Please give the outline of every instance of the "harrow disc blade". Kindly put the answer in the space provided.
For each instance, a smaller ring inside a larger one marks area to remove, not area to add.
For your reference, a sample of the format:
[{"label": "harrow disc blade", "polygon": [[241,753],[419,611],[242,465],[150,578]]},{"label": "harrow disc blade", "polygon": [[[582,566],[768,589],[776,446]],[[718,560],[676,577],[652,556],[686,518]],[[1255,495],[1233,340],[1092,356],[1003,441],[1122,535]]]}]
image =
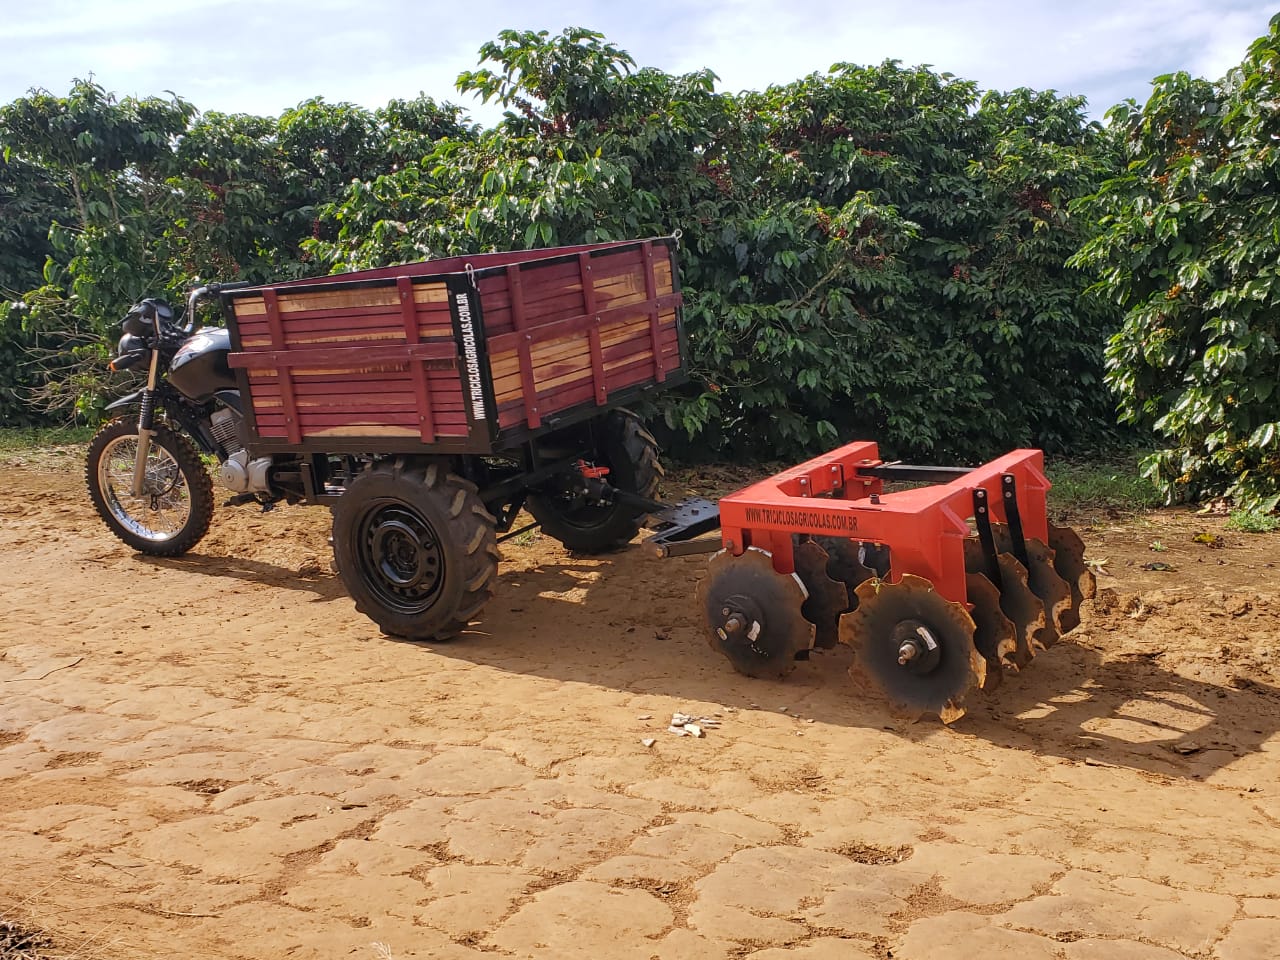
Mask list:
[{"label": "harrow disc blade", "polygon": [[1016,648],[1008,659],[1020,670],[1036,656],[1037,651],[1045,647],[1044,634],[1047,628],[1044,605],[1029,587],[1027,570],[1011,554],[999,554],[998,561],[1001,582],[1000,606],[1003,613],[1014,624]]},{"label": "harrow disc blade", "polygon": [[739,557],[722,550],[711,559],[706,576],[699,582],[696,593],[707,623],[711,646],[727,657],[736,670],[750,677],[783,678],[793,670],[798,656],[806,654],[814,644],[814,627],[801,613],[808,596],[798,576],[779,574],[774,570],[770,553],[756,548],[749,548]]},{"label": "harrow disc blade", "polygon": [[[1054,569],[1055,558],[1053,553],[1044,542],[1034,538],[1024,538],[1027,557],[1026,573],[1028,585],[1045,606],[1045,626],[1038,635],[1039,644],[1046,648],[1056,643],[1060,635],[1068,629],[1065,624],[1071,621],[1074,611],[1070,586]],[[1013,553],[1012,537],[1008,525],[993,522],[992,529],[996,547],[1002,556]]]},{"label": "harrow disc blade", "polygon": [[986,577],[994,583],[999,579],[999,572],[990,568],[981,547],[980,542],[976,537],[969,537],[964,542],[964,555],[966,574],[980,574]]},{"label": "harrow disc blade", "polygon": [[889,579],[892,563],[891,550],[887,545],[869,542],[863,542],[859,546],[861,563],[871,570],[873,574],[881,579]]},{"label": "harrow disc blade", "polygon": [[991,690],[998,686],[1003,678],[1005,664],[1014,665],[1017,648],[1017,636],[1014,625],[1002,611],[1000,592],[986,576],[980,573],[969,573],[966,579],[968,600],[973,605],[970,614],[975,624],[974,645],[987,662],[987,670],[983,690]]},{"label": "harrow disc blade", "polygon": [[1079,608],[1082,600],[1094,598],[1096,591],[1096,579],[1084,561],[1085,544],[1072,528],[1061,528],[1049,523],[1048,532],[1048,546],[1053,550],[1055,571],[1068,583],[1072,593],[1072,609],[1063,619],[1063,633],[1068,632],[1078,626],[1080,621]]},{"label": "harrow disc blade", "polygon": [[1028,561],[1029,586],[1044,605],[1046,617],[1046,629],[1042,638],[1046,647],[1056,643],[1060,635],[1068,629],[1065,625],[1074,616],[1078,624],[1078,619],[1072,603],[1072,592],[1067,582],[1055,572],[1053,552],[1040,540],[1029,538],[1026,542]]},{"label": "harrow disc blade", "polygon": [[845,585],[847,593],[847,601],[843,612],[853,609],[856,604],[856,589],[859,584],[876,575],[874,570],[863,563],[862,556],[863,551],[855,541],[838,537],[818,537],[815,542],[828,553],[827,575]]},{"label": "harrow disc blade", "polygon": [[833,579],[828,575],[829,555],[823,547],[811,540],[799,542],[794,549],[794,562],[796,571],[809,596],[800,609],[805,618],[815,626],[814,647],[830,650],[837,645],[839,638],[839,616],[849,608],[849,595],[845,584]]},{"label": "harrow disc blade", "polygon": [[964,716],[964,699],[969,690],[984,683],[988,664],[974,646],[975,624],[963,604],[948,601],[936,592],[929,580],[906,574],[896,585],[877,579],[865,581],[857,587],[858,606],[840,619],[840,640],[855,649],[856,657],[849,673],[861,688],[882,692],[895,714],[916,719],[927,713],[937,714],[945,724]]}]

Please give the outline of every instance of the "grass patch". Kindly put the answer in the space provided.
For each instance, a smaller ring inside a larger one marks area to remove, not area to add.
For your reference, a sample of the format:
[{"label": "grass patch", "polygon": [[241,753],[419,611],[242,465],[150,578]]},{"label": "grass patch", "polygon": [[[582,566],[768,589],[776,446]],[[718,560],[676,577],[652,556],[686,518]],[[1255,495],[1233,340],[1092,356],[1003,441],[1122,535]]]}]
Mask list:
[{"label": "grass patch", "polygon": [[1247,510],[1235,510],[1230,515],[1224,526],[1230,530],[1248,533],[1268,533],[1280,530],[1280,518],[1273,514]]},{"label": "grass patch", "polygon": [[1052,509],[1070,512],[1103,509],[1137,512],[1161,506],[1162,498],[1152,483],[1140,476],[1138,462],[1144,453],[1135,452],[1121,456],[1079,461],[1068,460],[1050,461],[1046,468],[1052,486],[1049,499]]},{"label": "grass patch", "polygon": [[533,528],[521,532],[510,538],[508,542],[518,546],[527,546],[539,540],[542,536],[540,528]]},{"label": "grass patch", "polygon": [[10,453],[30,452],[53,447],[75,445],[86,445],[96,431],[94,427],[86,426],[61,426],[59,427],[0,427],[0,453]]}]

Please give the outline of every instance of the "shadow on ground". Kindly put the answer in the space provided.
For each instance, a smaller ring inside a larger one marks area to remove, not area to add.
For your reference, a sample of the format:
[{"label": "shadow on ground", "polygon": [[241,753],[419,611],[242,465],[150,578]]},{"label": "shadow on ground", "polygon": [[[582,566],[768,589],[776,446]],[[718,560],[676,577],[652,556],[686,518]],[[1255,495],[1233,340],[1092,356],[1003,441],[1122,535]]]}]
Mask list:
[{"label": "shadow on ground", "polygon": [[171,570],[270,585],[314,594],[316,600],[332,600],[347,596],[340,578],[328,571],[319,569],[302,573],[296,569],[261,561],[231,556],[216,556],[192,552],[182,556],[167,558],[136,555],[137,560],[161,570]]},{"label": "shadow on ground", "polygon": [[[429,643],[431,653],[511,672],[640,693],[665,695],[693,703],[777,710],[780,706],[823,722],[848,726],[892,729],[908,740],[924,740],[939,733],[936,719],[910,724],[893,718],[882,703],[855,690],[847,674],[852,655],[846,648],[817,653],[783,682],[755,680],[736,674],[708,644],[693,602],[695,582],[706,566],[702,557],[657,561],[637,549],[603,558],[546,562],[526,570],[503,570],[496,596],[470,630],[454,641]],[[1280,729],[1280,689],[1243,677],[1228,685],[1199,680],[1162,666],[1158,657],[1127,652],[1123,631],[1091,627],[1087,617],[1078,642],[1064,642],[1041,654],[1022,674],[1010,676],[991,694],[970,693],[968,714],[952,728],[999,746],[1095,764],[1131,768],[1170,777],[1203,778],[1256,751]],[[301,578],[296,571],[261,561],[191,554],[181,558],[146,560],[157,567],[197,571],[313,593],[318,601],[343,597],[341,579],[327,572]]]}]

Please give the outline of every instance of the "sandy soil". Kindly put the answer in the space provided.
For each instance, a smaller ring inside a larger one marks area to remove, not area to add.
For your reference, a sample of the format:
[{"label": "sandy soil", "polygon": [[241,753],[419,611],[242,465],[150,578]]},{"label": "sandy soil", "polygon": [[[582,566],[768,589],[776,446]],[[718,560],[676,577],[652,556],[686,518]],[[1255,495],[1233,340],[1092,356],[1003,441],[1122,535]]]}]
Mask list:
[{"label": "sandy soil", "polygon": [[[355,611],[328,566],[326,510],[220,511],[209,539],[180,561],[144,560],[110,537],[90,509],[74,453],[10,459],[0,500],[0,584],[0,916],[48,930],[59,954],[80,957],[511,957],[664,960],[987,957],[1122,960],[1273,958],[1280,933],[1280,570],[1280,537],[1225,533],[1220,520],[1176,511],[1082,525],[1091,558],[1105,560],[1099,599],[1079,630],[951,727],[893,722],[879,704],[852,695],[843,651],[817,657],[782,684],[737,677],[705,643],[691,600],[705,560],[656,561],[635,549],[603,559],[576,559],[545,538],[505,547],[499,595],[470,634],[450,644],[415,645],[385,639]],[[704,739],[678,738],[664,731],[673,710],[721,719]],[[1192,539],[1204,531],[1224,538],[1217,547]]]}]

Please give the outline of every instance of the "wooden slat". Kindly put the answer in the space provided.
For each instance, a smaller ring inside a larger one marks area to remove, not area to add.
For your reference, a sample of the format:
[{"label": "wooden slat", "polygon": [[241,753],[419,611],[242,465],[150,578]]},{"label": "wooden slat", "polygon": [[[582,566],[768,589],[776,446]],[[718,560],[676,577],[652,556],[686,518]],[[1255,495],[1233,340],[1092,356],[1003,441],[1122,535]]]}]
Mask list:
[{"label": "wooden slat", "polygon": [[507,285],[511,302],[511,310],[514,327],[515,347],[518,354],[519,366],[519,373],[525,404],[526,422],[531,429],[535,429],[541,425],[536,386],[533,377],[531,351],[532,335],[525,332],[526,321],[524,307],[520,268],[516,264],[506,267]]},{"label": "wooden slat", "polygon": [[[366,313],[346,312],[330,315],[296,315],[284,318],[283,325],[286,342],[291,342],[340,334],[353,334],[367,332],[374,334],[386,333],[403,334],[404,307],[392,310],[382,309]],[[452,335],[452,320],[447,310],[436,309],[425,311],[415,310],[420,337],[448,337]],[[267,335],[269,331],[265,319],[237,322],[242,338]]]},{"label": "wooden slat", "polygon": [[[302,312],[356,308],[365,309],[380,306],[399,307],[399,293],[397,287],[389,284],[385,286],[366,286],[352,289],[308,292],[290,292],[287,287],[282,295],[273,288],[267,288],[262,299],[246,297],[233,301],[237,319],[267,313],[265,300],[268,293],[277,298],[279,312],[283,315]],[[414,284],[414,302],[423,304],[448,302],[447,289],[444,283]]]},{"label": "wooden slat", "polygon": [[[308,436],[314,439],[333,437],[415,437],[419,431],[411,427],[401,427],[377,425],[358,425],[354,426],[334,427],[309,431]],[[465,432],[456,434],[442,434],[452,436],[466,436]]]},{"label": "wooden slat", "polygon": [[671,252],[670,247],[663,247],[663,255],[655,260],[655,277],[657,284],[657,291],[660,295],[674,293],[674,283],[672,267]]},{"label": "wooden slat", "polygon": [[[424,443],[432,443],[435,439],[435,426],[430,395],[425,367],[422,363],[410,361],[409,365],[413,383],[420,428],[420,436]],[[417,344],[419,340],[419,322],[412,281],[406,277],[397,278],[397,286],[402,308],[405,341],[409,344]]]},{"label": "wooden slat", "polygon": [[652,359],[655,379],[659,383],[665,381],[666,375],[660,360],[661,352],[659,316],[660,309],[657,300],[657,284],[655,275],[653,245],[651,241],[646,241],[642,247],[645,259],[645,271],[644,276],[649,307],[650,329],[652,344]]},{"label": "wooden slat", "polygon": [[[648,320],[642,319],[629,325],[609,331],[608,335],[602,335],[602,352],[606,360],[611,362],[629,355],[641,354],[651,360],[651,344]],[[544,379],[548,376],[547,369],[571,362],[586,373],[590,370],[588,360],[579,347],[561,346],[556,352],[536,359],[533,374],[539,392],[545,389]],[[519,394],[523,378],[510,362],[503,361],[504,375],[494,377],[495,396],[500,401]],[[662,326],[662,342],[666,345],[678,344],[678,334],[673,323]]]},{"label": "wooden slat", "polygon": [[[412,395],[414,391],[413,379],[401,371],[369,375],[365,374],[335,377],[295,377],[294,389],[296,401],[301,402],[306,396],[339,395],[354,396],[392,392],[402,392]],[[428,377],[428,386],[432,394],[433,403],[445,402],[450,396],[456,395],[461,403],[461,391],[456,389],[456,380],[438,380]],[[273,381],[253,382],[253,395],[279,396],[279,385]],[[352,389],[358,383],[358,389]]]},{"label": "wooden slat", "polygon": [[316,368],[322,367],[337,368],[348,366],[355,368],[415,360],[456,360],[456,346],[451,343],[432,342],[397,346],[351,346],[311,349],[299,349],[254,353],[233,353],[228,356],[228,363],[233,368],[266,369],[284,369],[302,366]]},{"label": "wooden slat", "polygon": [[[578,333],[555,340],[536,344],[532,349],[533,363],[535,369],[549,361],[582,355],[582,334]],[[626,339],[646,333],[649,329],[648,315],[641,312],[619,322],[599,325],[602,345],[606,347]],[[491,369],[495,378],[508,376],[518,371],[518,357],[514,351],[492,353]],[[674,329],[674,312],[662,315],[660,323],[664,329]]]},{"label": "wooden slat", "polygon": [[[309,415],[319,411],[329,411],[342,414],[350,418],[360,415],[372,416],[382,412],[411,413],[416,411],[416,399],[412,393],[394,394],[354,399],[310,398],[298,401],[298,411],[300,420],[305,423]],[[255,398],[255,409],[264,412],[280,411],[279,400],[267,397]]]},{"label": "wooden slat", "polygon": [[[600,317],[600,322],[606,325],[633,313],[644,315],[644,308],[625,306],[614,309],[600,309],[595,316],[581,315],[566,317],[556,321],[492,338],[489,343],[490,350],[497,353],[516,348],[520,338],[528,338],[530,342],[553,340],[584,331]],[[658,298],[657,308],[660,312],[673,309],[680,304],[680,293]]]},{"label": "wooden slat", "polygon": [[[419,428],[417,414],[412,410],[398,412],[388,411],[379,411],[371,414],[349,411],[326,412],[320,411],[308,411],[305,421],[308,428],[357,424],[385,424],[412,427],[417,434]],[[466,422],[465,413],[460,412],[455,414],[443,415],[439,417],[439,429],[442,434],[451,426],[459,426]],[[268,410],[259,412],[255,406],[255,413],[264,425],[279,425],[283,417],[276,411]]]},{"label": "wooden slat", "polygon": [[[308,411],[323,410],[344,411],[348,413],[372,412],[381,410],[416,411],[416,397],[411,393],[389,393],[360,399],[331,395],[321,395],[298,399],[298,415],[304,423]],[[281,412],[279,396],[265,395],[254,398],[255,410]],[[466,406],[460,402],[435,404],[434,408],[436,420],[447,414],[463,414]]]},{"label": "wooden slat", "polygon": [[[281,384],[281,394],[285,415],[285,428],[290,443],[299,443],[301,439],[301,429],[297,419],[291,380],[288,370],[281,370],[279,364],[274,364]],[[283,349],[285,345],[277,298],[274,290],[267,289],[264,293],[264,301],[272,348]],[[228,359],[229,364],[235,358],[236,354],[229,354]]]},{"label": "wooden slat", "polygon": [[[652,358],[648,350],[641,354],[634,353],[631,345],[624,345],[625,349],[619,351],[617,355],[608,357],[606,367],[612,392],[623,386],[615,381],[619,371],[640,370],[652,371]],[[590,386],[592,382],[589,372],[584,367],[577,377],[565,376],[557,383],[550,385],[540,379],[539,388],[543,401],[544,412],[562,408],[558,403],[565,390],[576,392],[576,387],[584,383]],[[673,329],[663,332],[662,366],[668,371],[678,369],[681,363],[679,352],[679,342],[677,332]],[[521,395],[518,384],[503,393],[497,393],[495,398],[500,414],[513,402],[520,402]],[[585,401],[594,397],[594,389],[590,389],[587,394],[577,399]],[[649,336],[646,331],[640,339],[647,345]],[[632,377],[626,385],[630,385],[638,381]],[[551,404],[549,400],[557,400],[556,404]]]},{"label": "wooden slat", "polygon": [[[597,322],[587,328],[589,357],[595,398],[598,407],[607,403],[607,386],[606,375],[603,362],[599,316]],[[582,277],[584,308],[586,315],[595,315],[597,308],[596,289],[589,255],[584,253],[579,255],[579,263]]]}]

